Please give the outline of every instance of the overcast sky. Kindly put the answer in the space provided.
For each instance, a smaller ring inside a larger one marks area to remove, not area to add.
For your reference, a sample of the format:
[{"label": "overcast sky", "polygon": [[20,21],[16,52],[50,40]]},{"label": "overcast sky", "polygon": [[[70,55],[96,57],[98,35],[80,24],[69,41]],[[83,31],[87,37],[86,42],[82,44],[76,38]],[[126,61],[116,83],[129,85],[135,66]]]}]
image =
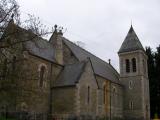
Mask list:
[{"label": "overcast sky", "polygon": [[65,28],[67,28],[67,30],[64,34],[65,37],[72,41],[81,41],[85,44],[85,48],[92,53],[104,60],[108,62],[108,59],[110,59],[113,66],[119,71],[119,62],[117,53],[131,25],[131,20],[134,28],[138,36],[144,47],[146,46],[150,46],[155,49],[160,43],[160,0],[18,0],[23,17],[28,13],[33,14],[40,17],[43,23],[50,27],[52,27],[56,24]]}]

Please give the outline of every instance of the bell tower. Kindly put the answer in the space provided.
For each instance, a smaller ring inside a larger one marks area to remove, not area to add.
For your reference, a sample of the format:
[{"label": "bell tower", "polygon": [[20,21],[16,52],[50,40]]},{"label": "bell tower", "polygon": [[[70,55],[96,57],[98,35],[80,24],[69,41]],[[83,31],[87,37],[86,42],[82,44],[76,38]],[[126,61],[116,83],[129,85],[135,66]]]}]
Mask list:
[{"label": "bell tower", "polygon": [[125,88],[124,91],[124,114],[125,120],[150,120],[150,111],[149,92],[149,82],[148,75],[147,60],[147,56],[144,49],[135,32],[132,26],[133,25],[131,25],[130,29],[123,43],[122,44],[120,49],[118,53],[119,57],[120,69],[120,79]]}]

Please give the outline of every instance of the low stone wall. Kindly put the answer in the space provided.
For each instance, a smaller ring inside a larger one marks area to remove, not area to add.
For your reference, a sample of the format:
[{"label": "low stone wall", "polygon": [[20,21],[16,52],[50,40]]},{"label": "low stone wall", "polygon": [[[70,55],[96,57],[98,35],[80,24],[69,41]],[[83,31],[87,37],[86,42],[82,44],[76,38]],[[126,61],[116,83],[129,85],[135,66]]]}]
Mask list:
[{"label": "low stone wall", "polygon": [[[8,119],[17,120],[109,120],[111,119],[107,117],[101,117],[103,116],[99,117],[98,116],[94,117],[89,115],[84,115],[76,116],[72,114],[54,114],[50,115],[52,114],[39,113],[35,113],[21,112],[0,112],[0,118],[2,118],[6,120]],[[117,118],[113,118],[110,120],[125,120],[123,119]]]},{"label": "low stone wall", "polygon": [[0,112],[0,118],[8,119],[19,120],[48,120],[49,119],[49,115],[44,113],[35,113],[21,112]]}]

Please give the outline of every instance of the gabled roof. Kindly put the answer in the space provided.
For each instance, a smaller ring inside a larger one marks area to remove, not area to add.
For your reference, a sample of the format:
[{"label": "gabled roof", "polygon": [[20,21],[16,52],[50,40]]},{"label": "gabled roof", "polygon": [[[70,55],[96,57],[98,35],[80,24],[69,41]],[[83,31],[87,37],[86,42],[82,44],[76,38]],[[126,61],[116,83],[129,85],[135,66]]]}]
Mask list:
[{"label": "gabled roof", "polygon": [[66,44],[76,57],[79,61],[82,61],[88,59],[86,58],[90,58],[93,68],[94,73],[107,79],[115,83],[119,83],[118,84],[120,83],[119,78],[119,73],[109,64],[105,62],[99,58],[95,56],[87,51],[76,45],[70,41],[65,38],[63,38],[63,42]]},{"label": "gabled roof", "polygon": [[18,26],[19,25],[14,24],[14,21],[10,21],[6,29],[6,33],[9,32],[17,31],[14,34],[13,32],[13,36],[16,36],[16,39],[21,42],[18,43],[22,43],[25,50],[29,51],[32,54],[45,59],[50,61],[55,62],[55,50],[52,44],[48,43],[50,42],[33,33],[32,31],[28,30],[25,29]]},{"label": "gabled roof", "polygon": [[120,53],[127,52],[139,50],[143,50],[144,52],[144,49],[141,43],[134,30],[132,26],[132,24],[130,28],[130,29],[124,41],[121,46],[119,51],[117,52]]},{"label": "gabled roof", "polygon": [[85,62],[77,62],[79,63],[69,64],[70,65],[65,65],[63,70],[62,71],[62,72],[59,76],[55,81],[53,85],[53,87],[56,87],[69,86],[75,85],[78,81],[80,77],[84,70],[85,64]]}]

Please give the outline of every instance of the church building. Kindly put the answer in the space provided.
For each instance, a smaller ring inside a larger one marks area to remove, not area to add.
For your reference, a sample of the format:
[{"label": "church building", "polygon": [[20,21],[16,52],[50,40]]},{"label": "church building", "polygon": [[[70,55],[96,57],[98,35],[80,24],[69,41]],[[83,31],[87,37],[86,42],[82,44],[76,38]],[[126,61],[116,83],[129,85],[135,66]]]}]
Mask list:
[{"label": "church building", "polygon": [[27,30],[15,25],[14,21],[10,21],[5,33],[2,37],[9,35],[11,36],[5,38],[0,44],[19,43],[7,48],[1,49],[0,58],[0,113],[5,111],[9,113],[24,112],[28,113],[28,115],[36,114],[49,115],[51,119],[62,118],[67,118],[73,120],[150,120],[149,84],[147,62],[147,56],[143,47],[132,26],[130,27],[129,31],[118,52],[120,68],[120,73],[118,73],[114,67],[109,63],[101,59],[67,39],[63,35],[62,31],[58,29],[55,24],[55,29],[50,39],[46,40],[36,35],[31,30]]}]

